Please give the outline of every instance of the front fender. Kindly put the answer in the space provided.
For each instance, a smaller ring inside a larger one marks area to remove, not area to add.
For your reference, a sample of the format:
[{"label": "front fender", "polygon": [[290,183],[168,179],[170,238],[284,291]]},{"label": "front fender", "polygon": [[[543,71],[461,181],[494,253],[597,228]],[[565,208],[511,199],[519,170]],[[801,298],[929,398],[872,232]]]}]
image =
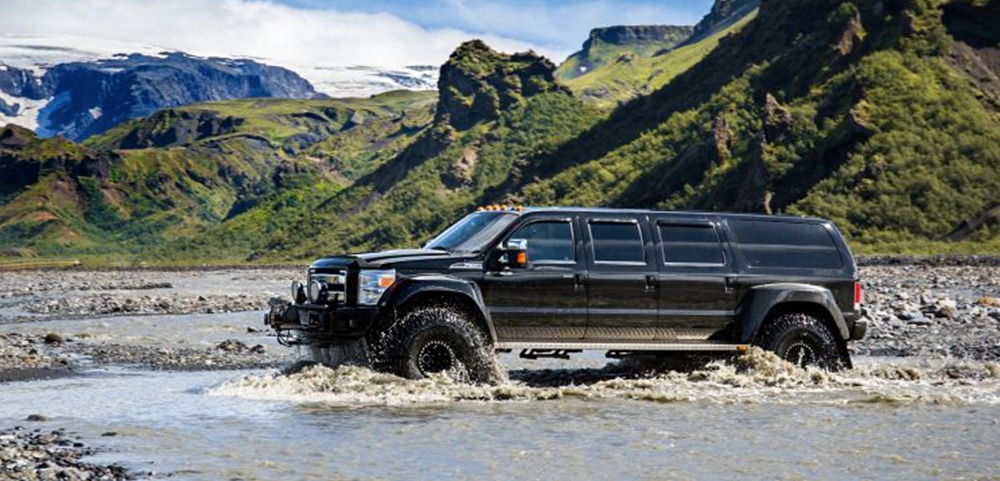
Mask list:
[{"label": "front fender", "polygon": [[420,296],[438,294],[443,294],[451,296],[458,296],[466,300],[469,306],[473,306],[485,324],[484,327],[491,338],[496,340],[496,333],[482,294],[477,284],[472,281],[451,276],[437,275],[407,277],[399,279],[381,299],[378,305],[389,309],[398,310]]},{"label": "front fender", "polygon": [[815,308],[823,310],[833,322],[836,328],[834,334],[842,340],[848,340],[850,335],[846,322],[840,310],[832,293],[826,288],[809,284],[791,283],[777,283],[753,286],[737,310],[736,314],[737,338],[740,343],[748,343],[752,341],[756,333],[771,311],[777,307],[794,303],[799,304],[808,304]]}]

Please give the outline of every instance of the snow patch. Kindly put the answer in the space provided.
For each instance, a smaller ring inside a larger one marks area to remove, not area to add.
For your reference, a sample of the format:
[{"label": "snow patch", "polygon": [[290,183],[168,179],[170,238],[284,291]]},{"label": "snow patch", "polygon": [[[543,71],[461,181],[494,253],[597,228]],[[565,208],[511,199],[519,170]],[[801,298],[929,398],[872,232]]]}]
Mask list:
[{"label": "snow patch", "polygon": [[16,116],[6,116],[0,112],[0,126],[8,124],[13,124],[33,130],[37,130],[40,124],[39,119],[41,112],[49,103],[52,99],[51,98],[36,100],[25,98],[12,96],[0,90],[0,99],[9,105],[13,105],[18,104],[20,107]]},{"label": "snow patch", "polygon": [[296,72],[311,83],[316,90],[336,98],[347,97],[366,97],[387,91],[404,89],[411,90],[432,90],[436,88],[438,73],[438,69],[421,66],[382,67],[376,66],[297,65],[285,64],[273,59],[264,59],[265,63],[284,67]]}]

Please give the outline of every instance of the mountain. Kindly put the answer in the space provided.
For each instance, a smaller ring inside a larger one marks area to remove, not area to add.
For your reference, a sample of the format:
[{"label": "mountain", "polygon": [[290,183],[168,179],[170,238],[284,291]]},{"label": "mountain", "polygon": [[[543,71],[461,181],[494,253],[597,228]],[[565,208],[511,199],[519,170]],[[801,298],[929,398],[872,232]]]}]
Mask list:
[{"label": "mountain", "polygon": [[[96,61],[61,63],[47,69],[41,77],[34,77],[29,70],[7,67],[0,75],[0,88],[5,94],[3,111],[8,120],[34,127],[44,136],[60,135],[76,141],[105,131],[126,120],[148,115],[162,108],[208,101],[257,97],[300,98],[316,97],[317,93],[309,83],[290,70],[264,65],[253,61],[216,58],[200,58],[180,53],[165,53],[158,56],[131,54]],[[30,110],[21,111],[21,103]]]},{"label": "mountain", "polygon": [[[655,50],[639,44],[623,44],[613,49],[615,55],[612,60],[593,65],[582,74],[574,76],[559,76],[560,80],[578,96],[601,108],[610,109],[638,96],[648,94],[663,86],[676,76],[697,63],[717,46],[720,39],[741,29],[754,17],[754,10],[745,15],[721,30],[692,43],[681,40],[662,44]],[[557,74],[575,68],[577,62],[572,56],[558,69]],[[692,29],[688,27],[668,27],[681,29],[690,33]],[[603,58],[613,58],[607,55]]]},{"label": "mountain", "polygon": [[[0,135],[0,245],[47,255],[87,252],[165,262],[251,262],[302,261],[330,253],[417,245],[479,204],[581,205],[736,211],[821,216],[834,220],[858,252],[1000,252],[997,230],[1000,178],[1000,5],[980,0],[888,0],[863,3],[845,0],[763,0],[755,12],[703,39],[659,56],[679,60],[668,81],[609,110],[557,81],[553,63],[532,53],[503,54],[476,40],[459,46],[439,72],[437,93],[394,92],[369,99],[335,100],[264,99],[211,103],[168,109],[124,124],[81,145],[61,139],[41,139],[12,127]],[[639,82],[620,69],[622,82]],[[679,56],[686,49],[700,49],[697,55]]]},{"label": "mountain", "polygon": [[340,251],[418,244],[481,203],[491,190],[505,183],[515,162],[552,151],[559,145],[579,135],[600,117],[599,111],[577,99],[554,80],[554,63],[533,53],[502,54],[475,40],[458,47],[441,69],[438,86],[439,100],[432,123],[401,152],[346,188],[311,206],[290,208],[271,204],[255,208],[191,239],[181,239],[155,252],[166,259],[185,257],[264,261],[304,259]]},{"label": "mountain", "polygon": [[617,26],[592,29],[581,50],[569,56],[559,67],[556,72],[556,77],[563,81],[581,76],[611,62],[627,61],[628,58],[645,58],[671,48],[687,39],[693,31],[693,26],[672,26],[650,25],[648,26]]},{"label": "mountain", "polygon": [[[908,0],[861,3],[833,0],[764,0],[756,17],[739,32],[726,36],[710,54],[657,91],[621,106],[601,123],[559,148],[552,158],[529,158],[506,191],[508,198],[534,204],[573,204],[723,210],[816,215],[833,219],[860,250],[897,252],[903,249],[976,249],[1000,247],[994,222],[979,222],[996,207],[1000,178],[1000,105],[997,54],[1000,44],[997,2]],[[946,242],[952,232],[963,232],[964,245]],[[970,233],[960,226],[980,226]]]},{"label": "mountain", "polygon": [[646,95],[662,87],[672,79],[698,62],[714,49],[722,38],[738,31],[754,17],[760,0],[716,0],[710,12],[695,26],[618,26],[593,29],[580,51],[573,54],[560,65],[556,73],[556,77],[582,98],[608,110],[640,95]]},{"label": "mountain", "polygon": [[274,201],[283,193],[283,202],[310,204],[303,199],[328,195],[376,168],[419,134],[432,117],[434,97],[430,92],[394,92],[367,99],[326,99],[304,100],[260,99],[236,100],[162,110],[149,117],[126,123],[81,145],[62,138],[39,138],[29,130],[15,126],[0,128],[0,246],[49,255],[65,253],[126,253],[178,237],[190,237],[258,205]]},{"label": "mountain", "polygon": [[105,131],[121,121],[148,115],[159,109],[200,102],[252,97],[309,98],[325,95],[337,97],[364,97],[395,90],[434,90],[437,77],[437,66],[414,65],[393,67],[289,64],[278,59],[208,58],[184,54],[169,48],[89,38],[56,36],[18,36],[0,35],[0,124],[13,123],[36,131],[44,136],[62,135],[77,140]]}]

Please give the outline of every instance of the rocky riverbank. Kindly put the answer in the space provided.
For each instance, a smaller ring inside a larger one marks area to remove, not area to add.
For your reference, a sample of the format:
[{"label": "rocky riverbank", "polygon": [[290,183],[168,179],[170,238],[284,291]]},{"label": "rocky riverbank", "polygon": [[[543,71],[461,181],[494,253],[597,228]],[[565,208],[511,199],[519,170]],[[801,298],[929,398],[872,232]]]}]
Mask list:
[{"label": "rocky riverbank", "polygon": [[1000,269],[990,262],[978,263],[969,260],[967,265],[904,264],[900,265],[869,265],[861,267],[864,294],[863,311],[870,327],[866,339],[850,344],[856,353],[883,356],[909,356],[942,357],[996,361],[1000,359]]},{"label": "rocky riverbank", "polygon": [[[81,458],[95,454],[96,450],[69,436],[62,431],[29,430],[19,427],[13,429],[0,431],[0,481],[113,481],[134,479],[123,467],[116,465],[102,465],[85,462]],[[36,422],[44,421],[45,417],[34,415],[29,417],[29,421]]]}]

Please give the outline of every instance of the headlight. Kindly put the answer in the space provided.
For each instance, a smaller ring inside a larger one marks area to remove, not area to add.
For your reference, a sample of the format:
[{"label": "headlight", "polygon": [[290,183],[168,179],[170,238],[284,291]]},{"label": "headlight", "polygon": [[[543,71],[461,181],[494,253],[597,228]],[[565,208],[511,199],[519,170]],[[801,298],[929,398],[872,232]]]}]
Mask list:
[{"label": "headlight", "polygon": [[396,274],[395,270],[361,270],[359,275],[358,292],[358,305],[376,305],[382,295],[396,280]]},{"label": "headlight", "polygon": [[326,302],[328,292],[326,283],[318,280],[312,280],[309,284],[307,293],[309,301],[314,304],[320,304]]},{"label": "headlight", "polygon": [[291,283],[291,297],[293,303],[301,303],[301,298],[304,294],[304,288],[301,282],[296,280]]}]

